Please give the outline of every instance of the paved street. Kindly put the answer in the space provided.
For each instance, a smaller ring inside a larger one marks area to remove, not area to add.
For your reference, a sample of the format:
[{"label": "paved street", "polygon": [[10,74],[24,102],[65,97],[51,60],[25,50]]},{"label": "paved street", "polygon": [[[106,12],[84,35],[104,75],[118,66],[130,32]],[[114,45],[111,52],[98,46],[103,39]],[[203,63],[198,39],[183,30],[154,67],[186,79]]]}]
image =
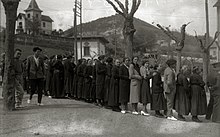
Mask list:
[{"label": "paved street", "polygon": [[117,137],[218,137],[220,133],[219,130],[219,124],[212,123],[201,118],[205,122],[201,123],[196,123],[191,121],[189,116],[187,118],[187,122],[177,121],[172,121],[151,116],[147,117],[138,115],[136,116],[129,114],[122,115],[121,113],[113,112],[107,109],[97,107],[92,104],[90,104],[78,101],[65,99],[52,99],[45,97],[43,99],[44,106],[40,106],[35,105],[37,99],[35,94],[31,104],[27,106],[26,102],[29,95],[25,95],[25,108],[5,114],[2,111],[2,99],[0,99],[1,104],[0,109],[1,124],[0,131],[0,137],[30,137],[34,136],[45,137],[90,137],[94,136]]}]

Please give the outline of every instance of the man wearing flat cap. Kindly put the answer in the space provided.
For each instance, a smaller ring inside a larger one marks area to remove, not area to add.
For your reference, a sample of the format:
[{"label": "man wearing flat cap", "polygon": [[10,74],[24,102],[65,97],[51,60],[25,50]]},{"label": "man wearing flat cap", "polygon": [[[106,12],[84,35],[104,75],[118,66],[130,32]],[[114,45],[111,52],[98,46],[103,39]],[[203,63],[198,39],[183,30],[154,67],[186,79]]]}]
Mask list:
[{"label": "man wearing flat cap", "polygon": [[43,59],[41,58],[40,57],[42,49],[38,47],[34,47],[33,49],[34,55],[29,56],[27,59],[27,76],[30,83],[31,90],[30,93],[30,97],[27,102],[28,103],[30,103],[33,95],[37,89],[38,97],[38,103],[36,104],[40,106],[44,104],[41,103],[42,98],[44,81],[45,75],[45,71]]},{"label": "man wearing flat cap", "polygon": [[166,63],[168,67],[165,69],[164,74],[164,90],[165,96],[167,100],[167,119],[172,120],[178,120],[174,117],[173,116],[172,109],[173,109],[175,93],[176,93],[176,79],[175,70],[176,64],[176,60],[172,59],[171,59],[166,62]]}]

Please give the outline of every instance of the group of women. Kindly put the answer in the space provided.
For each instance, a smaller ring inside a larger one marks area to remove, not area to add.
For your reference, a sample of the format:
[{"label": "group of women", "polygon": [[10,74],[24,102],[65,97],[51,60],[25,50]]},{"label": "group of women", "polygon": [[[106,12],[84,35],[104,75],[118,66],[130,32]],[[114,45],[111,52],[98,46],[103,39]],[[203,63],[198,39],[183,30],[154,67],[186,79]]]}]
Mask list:
[{"label": "group of women", "polygon": [[[139,57],[133,57],[131,61],[129,58],[124,58],[122,63],[120,59],[115,59],[102,55],[96,60],[90,60],[80,59],[77,65],[74,64],[70,55],[63,63],[62,60],[62,56],[57,56],[57,60],[55,62],[52,57],[51,60],[48,64],[46,86],[47,91],[49,91],[51,96],[55,98],[67,96],[79,100],[84,100],[88,102],[92,102],[101,107],[109,108],[113,110],[124,114],[129,112],[128,103],[131,103],[131,113],[135,115],[141,114],[146,116],[150,115],[147,109],[147,105],[150,104],[151,110],[154,110],[157,117],[164,117],[166,114],[167,106],[167,102],[163,87],[164,83],[161,76],[162,72],[162,67],[159,65],[149,65],[148,59],[143,59],[141,62],[141,66],[139,66]],[[206,111],[206,95],[204,89],[204,83],[202,80],[199,69],[195,67],[192,75],[189,76],[188,66],[183,66],[180,73],[176,77],[176,89],[175,98],[173,103],[174,109],[177,111],[179,120],[185,120],[184,115],[191,113],[193,121],[201,122],[197,116],[200,115],[204,115]],[[142,107],[140,113],[138,106],[139,102]],[[161,111],[165,112],[162,115]]]}]

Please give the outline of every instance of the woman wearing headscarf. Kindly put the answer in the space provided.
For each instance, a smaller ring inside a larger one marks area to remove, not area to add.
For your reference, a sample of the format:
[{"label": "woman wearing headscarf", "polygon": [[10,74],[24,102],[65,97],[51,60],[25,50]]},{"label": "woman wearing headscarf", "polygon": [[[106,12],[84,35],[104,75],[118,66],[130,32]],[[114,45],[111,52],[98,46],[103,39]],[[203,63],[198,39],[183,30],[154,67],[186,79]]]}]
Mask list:
[{"label": "woman wearing headscarf", "polygon": [[92,87],[92,82],[93,78],[92,73],[93,68],[92,63],[93,63],[91,59],[89,59],[87,65],[84,70],[84,75],[83,73],[84,77],[84,88],[83,93],[84,91],[83,96],[83,98],[85,98],[87,102],[91,101],[92,97],[91,95]]},{"label": "woman wearing headscarf", "polygon": [[115,63],[112,69],[112,73],[111,77],[110,86],[108,102],[108,104],[111,108],[112,106],[112,110],[118,112],[122,111],[121,110],[119,107],[119,75],[120,61],[121,60],[117,59],[116,58]]},{"label": "woman wearing headscarf", "polygon": [[198,119],[198,115],[205,115],[206,113],[207,105],[206,94],[204,88],[205,84],[203,80],[202,81],[202,76],[198,75],[200,74],[199,68],[197,67],[193,67],[193,73],[190,77],[191,94],[191,110],[192,120],[196,122],[202,122],[202,121]]},{"label": "woman wearing headscarf", "polygon": [[128,58],[124,58],[123,61],[124,63],[120,66],[119,73],[120,80],[119,81],[119,103],[121,103],[121,109],[122,107],[121,113],[124,114],[128,111],[128,105],[130,94],[130,84],[129,73],[129,69],[130,59]]},{"label": "woman wearing headscarf", "polygon": [[178,119],[181,120],[185,120],[185,116],[184,118],[183,115],[188,115],[190,111],[190,103],[189,99],[190,95],[190,86],[189,82],[187,78],[187,75],[189,72],[188,68],[185,64],[181,69],[179,74],[177,75],[176,86],[176,92],[175,99],[174,108],[178,114]]},{"label": "woman wearing headscarf", "polygon": [[84,87],[83,89],[84,83],[84,76],[83,72],[84,74],[84,70],[86,67],[86,59],[82,59],[81,58],[82,62],[77,69],[77,78],[78,76],[77,91],[78,99],[86,99],[84,98],[83,97],[83,91]]},{"label": "woman wearing headscarf", "polygon": [[165,117],[159,112],[162,110],[164,110],[164,112],[167,108],[166,104],[166,100],[164,96],[163,89],[163,84],[161,76],[161,71],[162,69],[160,65],[155,65],[154,68],[153,76],[152,81],[152,95],[151,110],[155,110],[155,116],[158,117]]},{"label": "woman wearing headscarf", "polygon": [[132,105],[132,114],[137,115],[138,115],[138,105],[140,97],[140,90],[141,82],[142,78],[140,74],[140,68],[138,64],[138,60],[139,58],[137,56],[132,58],[132,62],[129,67],[129,78],[131,79],[130,90],[130,102]]},{"label": "woman wearing headscarf", "polygon": [[148,116],[149,114],[147,110],[147,104],[151,102],[150,84],[150,80],[153,76],[148,69],[149,69],[148,66],[149,68],[149,63],[147,59],[143,59],[141,68],[140,69],[140,73],[142,77],[142,81],[140,93],[140,103],[144,104],[143,105],[143,108],[141,112],[141,115]]}]

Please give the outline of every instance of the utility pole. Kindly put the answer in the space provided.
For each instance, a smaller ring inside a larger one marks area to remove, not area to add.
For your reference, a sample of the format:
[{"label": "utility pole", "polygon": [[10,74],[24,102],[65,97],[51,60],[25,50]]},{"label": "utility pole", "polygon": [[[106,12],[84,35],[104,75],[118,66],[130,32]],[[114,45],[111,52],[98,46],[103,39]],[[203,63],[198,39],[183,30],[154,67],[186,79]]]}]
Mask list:
[{"label": "utility pole", "polygon": [[78,33],[77,28],[77,17],[81,18],[80,19],[80,57],[82,60],[82,0],[75,0],[74,9],[73,8],[74,14],[74,41],[75,45],[74,43],[75,47],[74,45],[76,52],[75,50],[76,62],[78,59],[78,51],[77,38],[78,40],[77,33]]},{"label": "utility pole", "polygon": [[115,15],[114,20],[114,37],[115,51],[115,58],[117,55],[117,38],[116,33],[117,35],[116,26],[116,19],[117,15]]}]

